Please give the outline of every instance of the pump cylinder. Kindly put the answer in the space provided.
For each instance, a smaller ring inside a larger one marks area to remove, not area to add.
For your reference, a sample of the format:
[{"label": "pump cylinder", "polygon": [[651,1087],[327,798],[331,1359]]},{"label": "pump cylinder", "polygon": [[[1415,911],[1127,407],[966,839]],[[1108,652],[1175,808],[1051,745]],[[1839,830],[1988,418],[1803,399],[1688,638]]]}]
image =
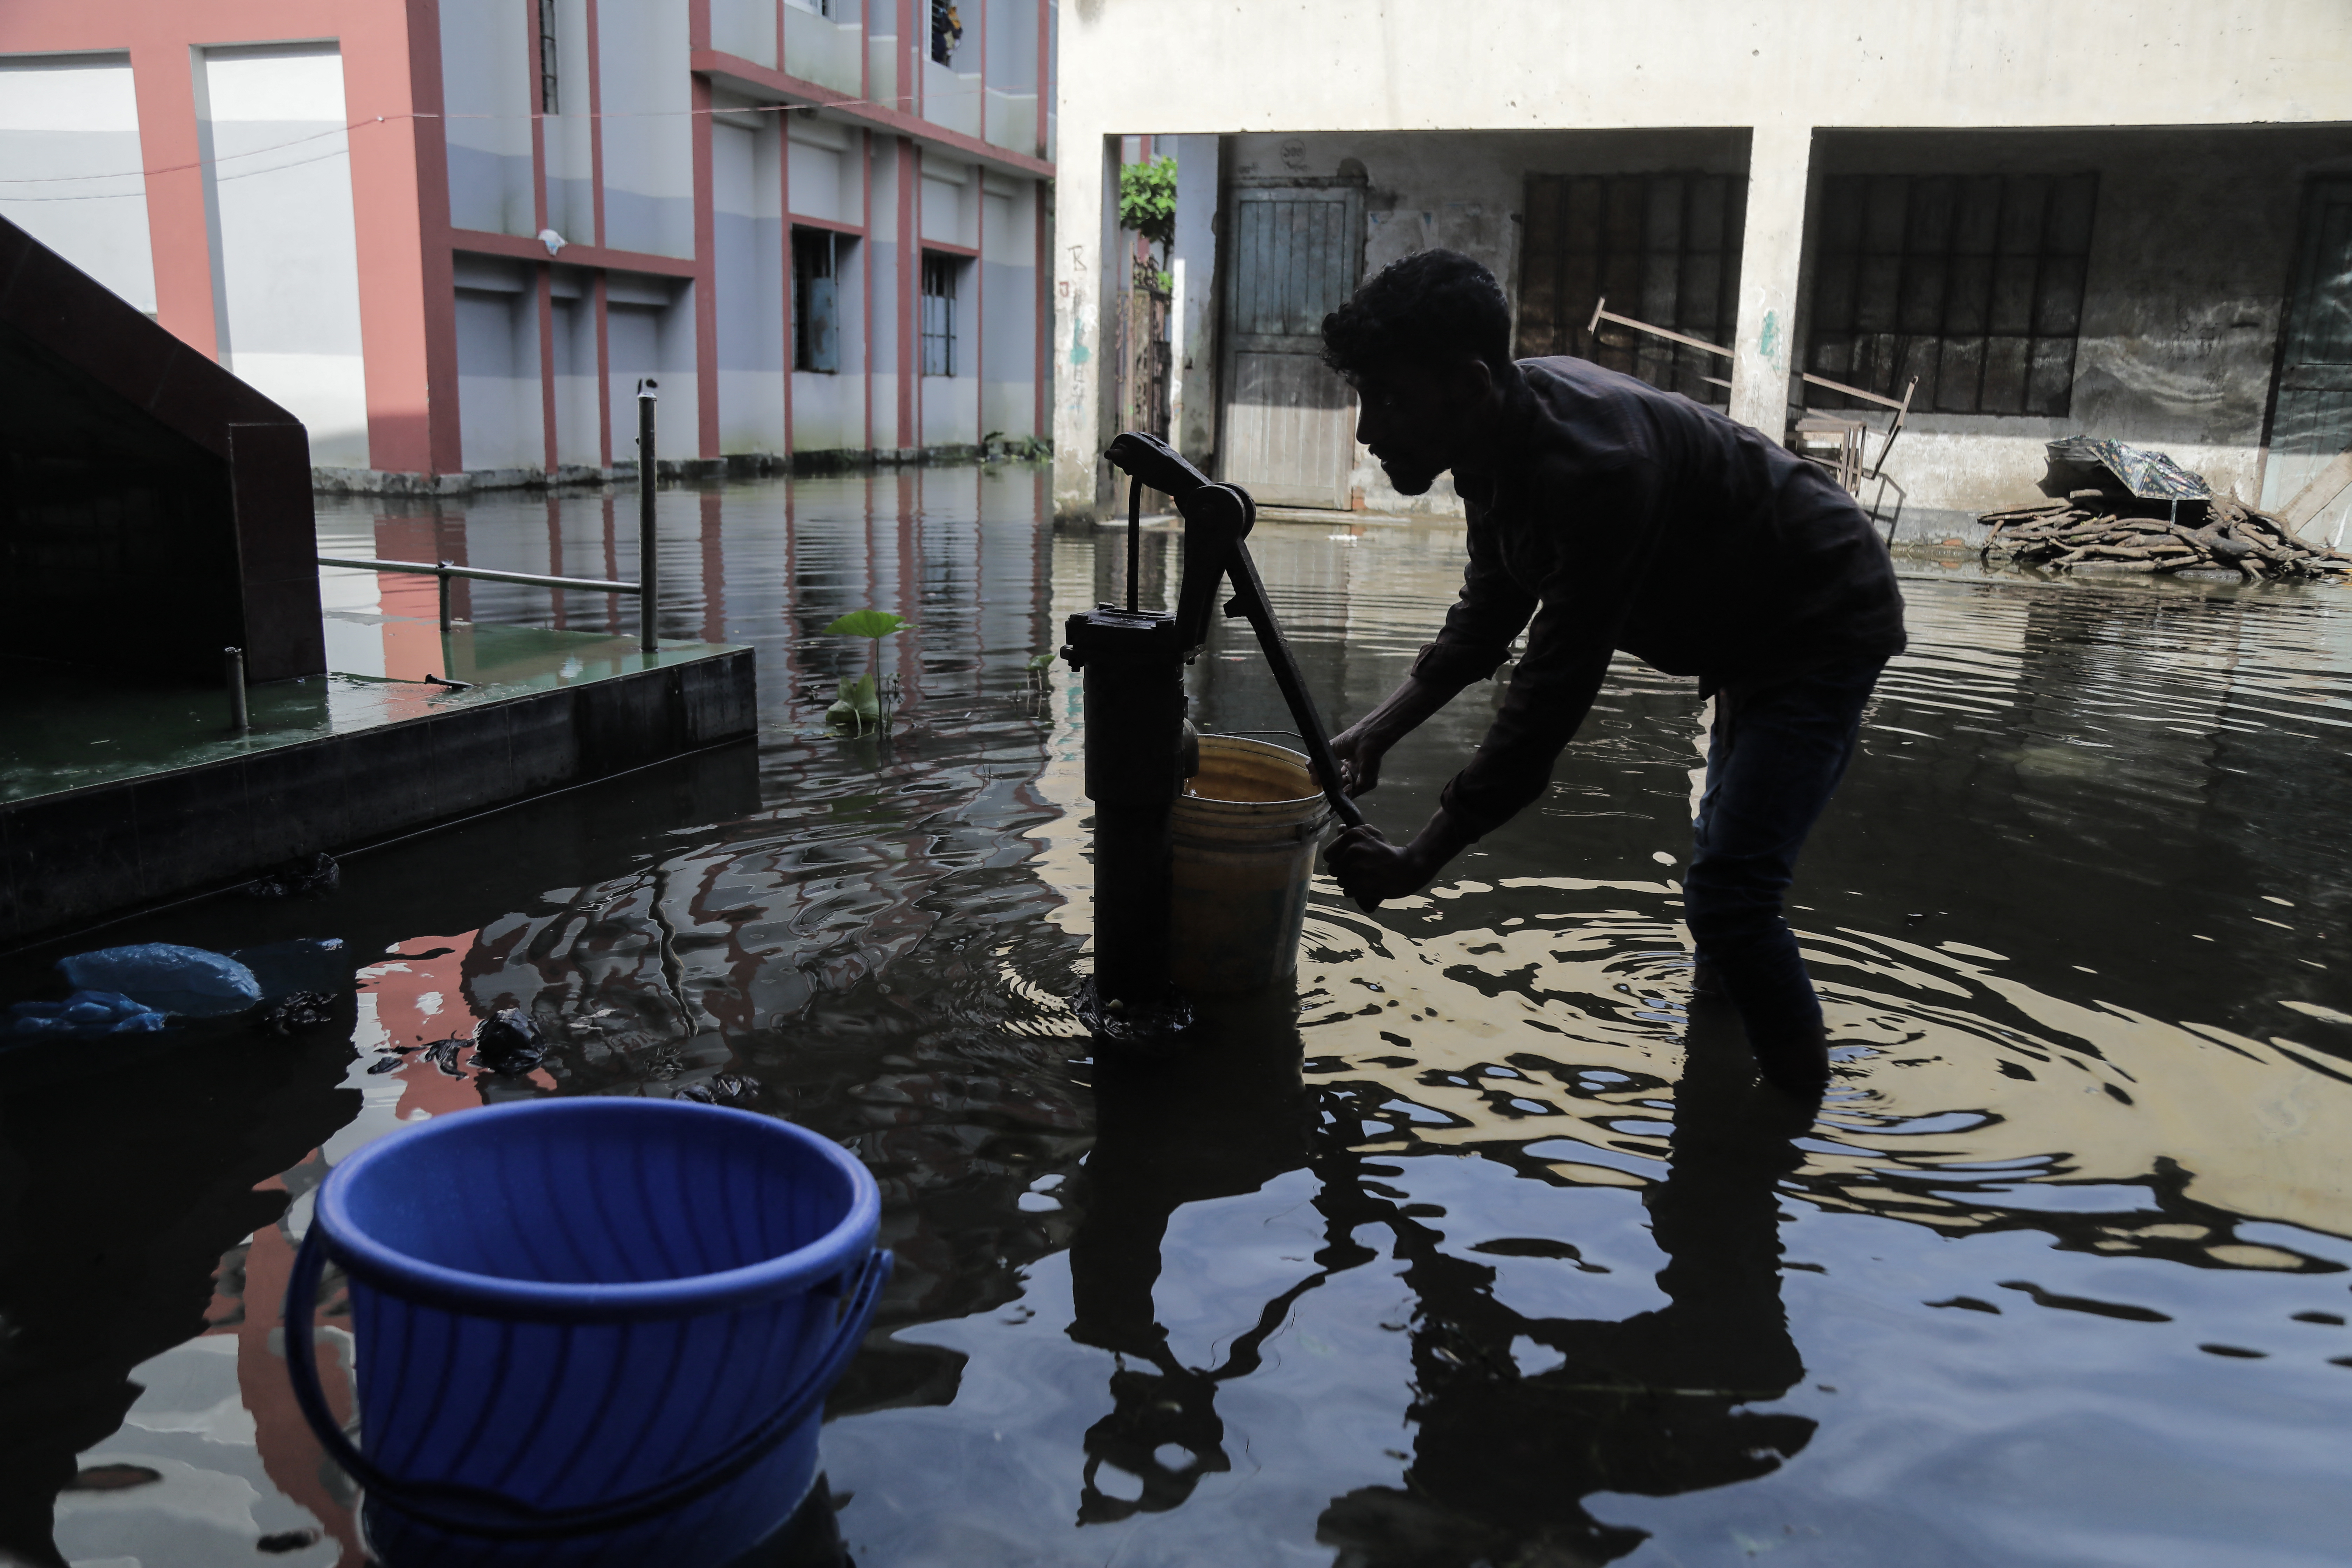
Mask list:
[{"label": "pump cylinder", "polygon": [[1067,620],[1065,655],[1084,675],[1086,793],[1095,805],[1096,986],[1100,997],[1130,1005],[1156,1005],[1169,994],[1168,953],[1173,859],[1171,814],[1184,782],[1182,655],[1174,616],[1102,605]]}]

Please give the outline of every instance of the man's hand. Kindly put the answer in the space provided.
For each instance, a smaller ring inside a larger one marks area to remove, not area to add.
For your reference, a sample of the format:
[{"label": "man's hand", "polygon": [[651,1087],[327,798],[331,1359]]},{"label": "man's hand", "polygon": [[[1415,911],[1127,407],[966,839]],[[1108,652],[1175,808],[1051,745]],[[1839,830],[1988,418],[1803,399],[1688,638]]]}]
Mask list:
[{"label": "man's hand", "polygon": [[1341,789],[1351,798],[1368,795],[1378,786],[1381,763],[1389,742],[1369,731],[1365,724],[1360,722],[1330,739],[1331,752],[1339,767]]},{"label": "man's hand", "polygon": [[1444,862],[1426,863],[1418,844],[1399,847],[1387,840],[1376,828],[1368,825],[1345,830],[1326,851],[1327,864],[1349,896],[1368,910],[1382,900],[1416,893],[1432,879]]}]

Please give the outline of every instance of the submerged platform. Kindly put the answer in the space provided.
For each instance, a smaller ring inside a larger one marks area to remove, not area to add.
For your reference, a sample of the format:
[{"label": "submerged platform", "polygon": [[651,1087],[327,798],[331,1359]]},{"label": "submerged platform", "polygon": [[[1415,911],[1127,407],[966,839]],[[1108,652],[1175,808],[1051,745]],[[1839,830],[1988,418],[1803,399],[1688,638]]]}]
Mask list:
[{"label": "submerged platform", "polygon": [[141,684],[37,661],[9,660],[0,685],[0,941],[68,928],[110,913],[236,882],[298,856],[352,849],[397,834],[751,735],[757,728],[753,654],[747,647],[677,642],[646,655],[630,637],[460,624],[444,634],[436,622],[331,610],[324,616],[330,674],[249,689],[250,731],[233,733],[217,670],[163,672]]}]

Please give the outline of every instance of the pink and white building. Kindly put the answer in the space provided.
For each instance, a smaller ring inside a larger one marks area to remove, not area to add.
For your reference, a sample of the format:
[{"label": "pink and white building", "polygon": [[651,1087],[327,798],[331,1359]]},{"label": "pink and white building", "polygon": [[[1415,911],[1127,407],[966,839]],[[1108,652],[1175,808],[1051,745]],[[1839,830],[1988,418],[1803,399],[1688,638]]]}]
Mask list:
[{"label": "pink and white building", "polygon": [[658,379],[664,459],[887,460],[1040,434],[1048,425],[1044,253],[1050,235],[1054,0],[17,0],[0,8],[0,211],[304,420],[321,482],[365,489],[525,483],[632,465],[638,378]]}]

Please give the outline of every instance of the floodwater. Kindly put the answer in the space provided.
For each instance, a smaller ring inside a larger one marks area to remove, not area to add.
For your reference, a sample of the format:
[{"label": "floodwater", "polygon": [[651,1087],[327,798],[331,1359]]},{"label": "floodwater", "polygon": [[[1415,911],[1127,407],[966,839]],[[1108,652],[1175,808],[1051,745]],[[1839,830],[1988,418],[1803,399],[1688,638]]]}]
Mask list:
[{"label": "floodwater", "polygon": [[[365,956],[354,1003],[331,1028],[113,1067],[99,1056],[1,1091],[0,1559],[110,1568],[357,1561],[346,1485],[320,1459],[285,1392],[275,1307],[316,1184],[339,1158],[406,1121],[539,1092],[666,1095],[748,1074],[750,1103],[841,1138],[879,1178],[897,1279],[823,1435],[830,1522],[859,1565],[1323,1563],[1364,1568],[1654,1564],[2314,1564],[2341,1563],[2352,1531],[2352,943],[2346,935],[2352,625],[2333,591],[2062,587],[1947,567],[1907,584],[1913,647],[1881,683],[1852,775],[1801,867],[1795,918],[1826,1000],[1840,1077],[1817,1120],[1752,1087],[1735,1021],[1691,999],[1677,893],[1699,730],[1694,689],[1622,661],[1546,799],[1414,898],[1366,916],[1318,881],[1295,994],[1208,1010],[1196,1044],[1143,1060],[1096,1054],[1070,1011],[1090,931],[1080,708],[1062,670],[1039,692],[1024,667],[1072,610],[1123,592],[1119,536],[1057,540],[1040,523],[1041,474],[1011,467],[665,492],[665,631],[759,647],[762,733],[744,744],[349,858],[341,892],[315,902],[206,901],[110,928],[103,939],[245,943],[340,934]],[[1255,552],[1326,713],[1350,719],[1400,679],[1458,580],[1458,531],[1264,524]],[[326,551],[631,577],[632,496],[321,506]],[[1391,756],[1370,815],[1398,834],[1418,824],[1492,710],[1482,686]],[[904,701],[886,735],[828,737],[822,708],[868,656],[816,630],[866,605],[919,623],[878,651]],[[560,1043],[532,1079],[488,1080],[387,1048],[444,1038],[519,1004]],[[1198,717],[1217,731],[1286,730],[1270,678],[1232,626],[1192,671]],[[483,620],[628,631],[633,609],[475,583],[458,612]],[[329,573],[330,604],[430,616],[433,583]],[[1173,539],[1145,539],[1146,598],[1172,595]],[[21,993],[49,952],[0,974]]]}]

